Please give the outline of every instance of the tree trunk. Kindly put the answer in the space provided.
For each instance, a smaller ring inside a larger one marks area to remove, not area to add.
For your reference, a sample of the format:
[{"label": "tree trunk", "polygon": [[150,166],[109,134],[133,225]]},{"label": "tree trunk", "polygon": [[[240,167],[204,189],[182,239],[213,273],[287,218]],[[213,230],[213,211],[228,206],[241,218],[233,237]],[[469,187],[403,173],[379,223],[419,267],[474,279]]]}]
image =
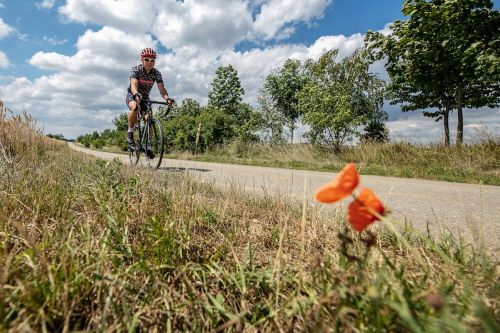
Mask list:
[{"label": "tree trunk", "polygon": [[291,139],[290,143],[293,144],[293,138],[294,130],[294,126],[293,125],[289,128],[291,128]]},{"label": "tree trunk", "polygon": [[449,118],[450,106],[448,102],[444,111],[443,116],[444,117],[443,120],[445,136],[445,145],[446,147],[450,146],[450,141],[449,122]]},{"label": "tree trunk", "polygon": [[461,145],[463,141],[463,117],[462,104],[463,94],[462,87],[462,83],[459,83],[457,90],[456,103],[457,101],[457,111],[458,121],[457,126],[456,143],[457,145]]}]

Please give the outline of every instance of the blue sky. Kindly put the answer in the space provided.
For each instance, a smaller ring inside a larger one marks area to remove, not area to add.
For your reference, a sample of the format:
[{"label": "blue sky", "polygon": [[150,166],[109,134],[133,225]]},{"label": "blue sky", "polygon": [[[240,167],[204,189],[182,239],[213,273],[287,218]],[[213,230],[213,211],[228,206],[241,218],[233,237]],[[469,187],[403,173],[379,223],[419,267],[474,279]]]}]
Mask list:
[{"label": "blue sky", "polygon": [[[145,46],[155,46],[161,55],[156,67],[162,72],[168,90],[178,101],[191,96],[204,104],[216,67],[230,63],[236,67],[246,92],[244,100],[254,105],[263,78],[273,68],[279,66],[289,57],[304,60],[317,57],[326,50],[337,47],[344,56],[361,46],[366,30],[381,30],[395,20],[404,18],[400,11],[402,0],[309,0],[297,1],[275,0],[186,0],[182,2],[171,0],[142,1],[138,0],[0,0],[0,98],[10,108],[19,112],[25,110],[33,114],[46,132],[63,134],[70,138],[91,131],[112,127],[112,118],[125,111],[124,92],[128,84],[129,69],[138,62],[138,52]],[[397,107],[388,105],[384,108],[390,113],[389,127],[393,137],[432,139],[441,136],[441,125],[423,117],[418,112],[402,114]],[[466,112],[466,133],[472,133],[474,128],[485,125],[493,132],[499,133],[500,110],[485,109]],[[379,64],[373,70],[379,73],[383,72],[383,65]]]}]

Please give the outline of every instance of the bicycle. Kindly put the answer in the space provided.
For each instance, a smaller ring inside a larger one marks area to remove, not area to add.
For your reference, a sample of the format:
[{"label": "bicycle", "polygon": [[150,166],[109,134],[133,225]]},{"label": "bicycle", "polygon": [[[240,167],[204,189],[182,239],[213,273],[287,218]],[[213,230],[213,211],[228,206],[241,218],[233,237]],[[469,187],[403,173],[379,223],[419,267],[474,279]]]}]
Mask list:
[{"label": "bicycle", "polygon": [[[146,154],[146,162],[149,167],[156,169],[160,168],[164,152],[164,147],[162,127],[160,121],[153,116],[152,104],[164,105],[168,106],[161,116],[162,117],[166,117],[171,110],[169,103],[165,102],[146,100],[145,103],[148,106],[146,110],[141,110],[137,116],[137,122],[134,128],[134,145],[133,149],[129,148],[129,159],[131,164],[135,166],[139,162],[140,156],[142,152],[146,153],[148,149],[146,148],[150,147],[154,157],[152,158]],[[140,125],[145,118],[146,120],[145,125]],[[172,98],[172,104],[176,102]]]}]

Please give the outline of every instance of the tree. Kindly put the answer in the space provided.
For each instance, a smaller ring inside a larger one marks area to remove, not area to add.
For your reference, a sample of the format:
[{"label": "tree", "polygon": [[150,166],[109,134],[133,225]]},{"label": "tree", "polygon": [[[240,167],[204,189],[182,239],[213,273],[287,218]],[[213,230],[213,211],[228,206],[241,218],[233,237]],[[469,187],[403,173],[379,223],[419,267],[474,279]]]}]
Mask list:
[{"label": "tree", "polygon": [[193,153],[195,152],[195,145],[198,126],[200,121],[198,118],[203,111],[203,109],[198,102],[193,99],[188,98],[188,99],[183,100],[181,105],[173,110],[171,116],[168,120],[163,121],[164,137],[167,148],[183,151],[189,151]]},{"label": "tree", "polygon": [[203,149],[210,149],[217,145],[221,145],[229,142],[236,137],[235,128],[235,117],[225,112],[219,108],[208,106],[203,111],[198,118],[199,123],[201,123],[200,134],[200,147]]},{"label": "tree", "polygon": [[259,90],[258,103],[258,111],[260,112],[262,119],[262,128],[265,132],[269,133],[269,142],[274,144],[283,142],[283,127],[285,126],[286,120],[285,116],[277,109],[268,90],[264,86]]},{"label": "tree", "polygon": [[374,119],[380,120],[380,116],[385,114],[382,110],[384,82],[368,71],[369,67],[369,62],[364,56],[362,52],[358,51],[339,62],[336,62],[338,50],[327,51],[317,62],[310,60],[306,63],[306,71],[310,79],[303,89],[298,93],[298,107],[303,116],[303,122],[311,127],[307,135],[313,144],[324,144],[333,146],[338,152],[346,140],[351,140],[354,135],[359,133],[359,127],[367,124]]},{"label": "tree", "polygon": [[52,134],[50,133],[46,135],[47,137],[59,140],[61,140],[65,141],[67,139],[65,139],[63,134]]},{"label": "tree", "polygon": [[386,128],[385,123],[388,119],[387,113],[383,112],[378,116],[380,117],[375,117],[369,121],[367,125],[364,127],[364,131],[360,137],[361,142],[374,142],[383,143],[389,141],[389,130]]},{"label": "tree", "polygon": [[[244,141],[254,141],[259,139],[255,134],[261,125],[261,117],[248,104],[242,103],[242,98],[244,91],[239,80],[237,71],[230,65],[219,67],[216,71],[216,77],[212,83],[212,89],[209,93],[209,98],[208,109],[215,113],[211,116],[204,112],[200,115],[201,131],[201,136],[206,142],[206,146],[210,147],[216,144],[225,143],[235,138],[238,138]],[[211,126],[215,124],[221,126],[220,130]],[[218,108],[225,116],[216,111]],[[211,141],[207,141],[209,137]]]},{"label": "tree", "polygon": [[121,113],[119,116],[115,117],[113,121],[112,121],[116,128],[116,130],[126,132],[128,129],[128,114],[126,113]]},{"label": "tree", "polygon": [[449,137],[447,126],[448,115],[451,110],[456,109],[458,118],[456,143],[461,144],[463,140],[463,108],[493,107],[498,106],[500,98],[500,13],[492,9],[492,0],[406,0],[403,5],[403,14],[410,18],[406,21],[397,21],[391,26],[392,34],[387,36],[377,33],[368,32],[366,41],[375,59],[387,58],[386,68],[392,81],[389,87],[391,103],[408,103],[402,107],[403,111],[431,108],[438,108],[438,112],[427,112],[426,115],[445,119],[445,136]]},{"label": "tree", "polygon": [[241,85],[237,72],[231,65],[217,67],[216,76],[212,83],[212,89],[209,93],[208,98],[208,106],[218,108],[228,114],[237,115],[239,111],[239,106],[242,100],[242,96],[244,95],[244,90]]},{"label": "tree", "polygon": [[272,99],[275,107],[282,115],[286,120],[290,129],[291,135],[291,143],[293,143],[293,134],[296,127],[296,123],[300,115],[300,111],[298,107],[298,94],[302,89],[306,83],[306,77],[302,71],[302,67],[299,60],[288,59],[282,67],[274,70],[266,77],[264,84],[264,89],[268,92]]}]

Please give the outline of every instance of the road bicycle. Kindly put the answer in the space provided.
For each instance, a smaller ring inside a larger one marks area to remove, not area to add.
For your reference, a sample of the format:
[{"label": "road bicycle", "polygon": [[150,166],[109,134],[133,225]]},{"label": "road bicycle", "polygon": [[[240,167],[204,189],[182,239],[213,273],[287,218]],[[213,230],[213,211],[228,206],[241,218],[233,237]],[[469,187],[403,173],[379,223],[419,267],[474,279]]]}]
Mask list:
[{"label": "road bicycle", "polygon": [[[144,153],[147,165],[152,168],[157,169],[160,167],[164,152],[164,141],[162,127],[160,121],[154,117],[152,106],[154,104],[168,106],[158,115],[162,118],[165,118],[171,110],[169,103],[165,102],[146,100],[143,104],[147,105],[146,110],[141,110],[137,116],[137,122],[135,126],[133,135],[134,139],[133,149],[129,147],[129,160],[132,165],[137,165],[140,159],[141,153]],[[149,147],[154,156],[148,156],[147,151]],[[172,104],[176,102],[172,99]]]}]

